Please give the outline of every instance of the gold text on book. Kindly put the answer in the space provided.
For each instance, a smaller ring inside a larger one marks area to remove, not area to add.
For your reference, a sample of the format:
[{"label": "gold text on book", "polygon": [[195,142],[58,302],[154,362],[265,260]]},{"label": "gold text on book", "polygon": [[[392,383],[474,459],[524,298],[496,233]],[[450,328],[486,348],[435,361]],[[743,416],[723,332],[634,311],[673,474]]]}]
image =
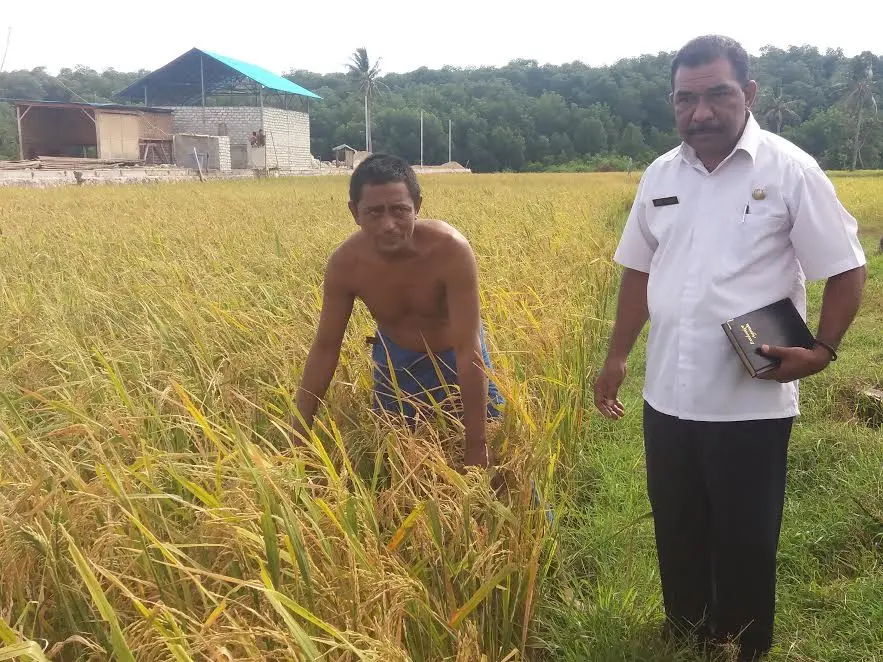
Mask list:
[{"label": "gold text on book", "polygon": [[755,344],[754,339],[758,336],[751,327],[749,323],[740,325],[743,333],[750,344]]}]

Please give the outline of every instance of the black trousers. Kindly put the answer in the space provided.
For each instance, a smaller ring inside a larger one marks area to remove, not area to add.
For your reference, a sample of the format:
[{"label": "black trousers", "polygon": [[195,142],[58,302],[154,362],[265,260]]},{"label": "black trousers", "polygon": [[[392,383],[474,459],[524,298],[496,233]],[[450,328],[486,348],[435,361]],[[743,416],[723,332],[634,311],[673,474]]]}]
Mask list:
[{"label": "black trousers", "polygon": [[658,412],[645,402],[643,419],[647,472],[647,487],[652,509],[667,625],[677,631],[690,630],[707,639],[738,639],[743,659],[752,659],[771,648],[775,608],[776,560],[786,480],[787,450],[793,418],[730,422],[700,422],[683,420]]}]

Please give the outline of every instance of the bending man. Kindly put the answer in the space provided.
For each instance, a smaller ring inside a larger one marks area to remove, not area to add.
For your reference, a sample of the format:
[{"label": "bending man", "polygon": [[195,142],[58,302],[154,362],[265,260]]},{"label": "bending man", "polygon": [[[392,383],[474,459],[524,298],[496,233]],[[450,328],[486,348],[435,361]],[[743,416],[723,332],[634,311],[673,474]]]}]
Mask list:
[{"label": "bending man", "polygon": [[[491,367],[482,332],[475,256],[467,240],[455,229],[439,220],[416,221],[423,200],[414,170],[400,158],[376,153],[361,163],[351,177],[349,207],[358,229],[331,254],[325,273],[322,309],[317,334],[308,356],[295,404],[308,427],[328,387],[339,359],[342,342],[356,297],[363,301],[377,323],[378,333],[373,341],[374,379],[373,406],[415,420],[422,411],[440,403],[448,410],[459,400],[465,432],[465,464],[487,467],[486,420],[499,415],[502,398],[484,371]],[[459,395],[448,397],[453,385],[459,385]],[[304,433],[297,419],[292,427]]]}]

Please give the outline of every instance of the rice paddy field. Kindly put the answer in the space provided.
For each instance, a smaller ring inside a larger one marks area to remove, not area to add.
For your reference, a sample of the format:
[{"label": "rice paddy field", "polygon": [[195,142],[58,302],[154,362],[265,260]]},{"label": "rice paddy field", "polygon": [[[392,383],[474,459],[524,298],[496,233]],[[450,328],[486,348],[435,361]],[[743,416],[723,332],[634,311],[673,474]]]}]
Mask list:
[{"label": "rice paddy field", "polygon": [[[697,660],[691,651],[660,646],[661,599],[644,474],[640,413],[642,344],[633,351],[625,393],[626,419],[613,423],[594,413],[591,388],[613,319],[618,272],[610,259],[637,184],[637,175],[438,175],[424,177],[424,217],[442,218],[466,233],[476,252],[494,377],[509,405],[489,438],[507,488],[496,494],[483,471],[462,471],[462,434],[443,422],[406,433],[368,412],[370,317],[357,305],[327,402],[308,447],[293,448],[286,420],[319,315],[322,270],[329,251],[355,228],[346,207],[347,181],[339,177],[44,190],[0,189],[0,660],[338,660],[496,662],[523,660]],[[803,413],[792,438],[780,561],[775,660],[852,662],[883,659],[883,432],[859,393],[883,385],[883,257],[876,252],[883,232],[883,177],[833,174],[844,203],[859,219],[871,270],[863,308],[830,370],[802,383]],[[810,314],[816,320],[822,285],[815,283]]]}]

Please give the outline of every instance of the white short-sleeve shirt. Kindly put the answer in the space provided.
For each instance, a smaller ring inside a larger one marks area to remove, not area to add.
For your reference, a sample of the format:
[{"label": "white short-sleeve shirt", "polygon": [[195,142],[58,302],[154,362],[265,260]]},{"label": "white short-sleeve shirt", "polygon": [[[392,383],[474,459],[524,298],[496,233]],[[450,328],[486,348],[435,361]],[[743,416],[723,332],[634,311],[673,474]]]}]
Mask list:
[{"label": "white short-sleeve shirt", "polygon": [[710,174],[686,143],[657,158],[642,175],[635,200],[614,257],[620,265],[649,274],[647,295],[650,322],[643,396],[658,411],[685,419],[712,421],[776,418],[799,415],[799,385],[750,378],[720,326],[725,320],[789,296],[806,320],[806,281],[823,279],[865,264],[865,256],[857,236],[857,222],[838,200],[832,183],[812,157],[787,140],[761,129],[751,114],[735,150]]}]

